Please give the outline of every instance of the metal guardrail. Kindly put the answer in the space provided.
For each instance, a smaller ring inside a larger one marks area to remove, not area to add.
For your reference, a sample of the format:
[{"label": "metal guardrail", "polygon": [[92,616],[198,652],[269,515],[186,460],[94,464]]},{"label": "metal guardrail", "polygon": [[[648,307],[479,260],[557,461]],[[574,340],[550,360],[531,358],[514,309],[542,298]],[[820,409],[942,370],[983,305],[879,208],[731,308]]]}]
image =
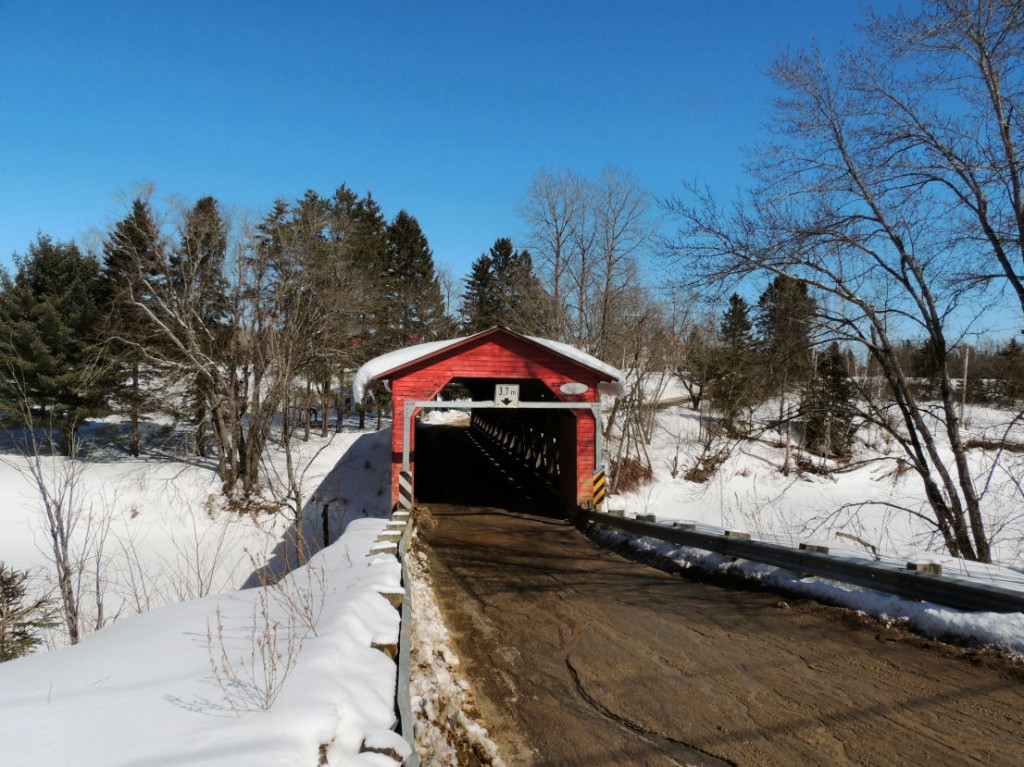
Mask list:
[{"label": "metal guardrail", "polygon": [[684,529],[585,510],[581,515],[586,521],[683,546],[687,546],[841,582],[849,583],[902,597],[930,602],[966,611],[1024,612],[1024,592],[976,582],[955,576],[930,574],[908,570],[887,562],[863,562],[828,554],[799,550],[776,544],[692,529]]},{"label": "metal guardrail", "polygon": [[398,553],[401,564],[404,593],[401,611],[401,622],[399,636],[398,663],[396,691],[396,705],[398,709],[401,733],[411,749],[410,755],[402,762],[409,767],[420,767],[415,746],[414,721],[411,706],[411,693],[410,689],[412,605],[411,580],[406,562],[406,556],[413,527],[410,519],[399,542]]}]

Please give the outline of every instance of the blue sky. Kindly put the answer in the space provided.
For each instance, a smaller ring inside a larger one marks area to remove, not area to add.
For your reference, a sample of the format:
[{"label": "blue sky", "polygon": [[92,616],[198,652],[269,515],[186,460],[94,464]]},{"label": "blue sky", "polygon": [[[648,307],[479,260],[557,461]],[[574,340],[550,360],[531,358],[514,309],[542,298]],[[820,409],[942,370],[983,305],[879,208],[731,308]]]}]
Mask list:
[{"label": "blue sky", "polygon": [[[32,243],[38,231],[88,244],[120,217],[136,183],[153,182],[158,202],[175,195],[189,202],[210,193],[230,207],[260,213],[279,197],[294,199],[310,187],[328,196],[342,181],[358,192],[372,191],[390,218],[403,207],[418,218],[439,263],[450,264],[458,276],[500,236],[523,237],[526,229],[514,211],[538,170],[565,168],[594,177],[608,164],[631,172],[658,198],[676,194],[684,181],[699,181],[727,196],[744,182],[741,146],[757,141],[773,92],[764,71],[779,51],[818,42],[826,51],[852,38],[866,4],[850,0],[680,0],[673,2],[333,2],[288,4],[261,2],[0,2],[0,265]],[[880,2],[874,8],[892,10],[895,2]]]}]

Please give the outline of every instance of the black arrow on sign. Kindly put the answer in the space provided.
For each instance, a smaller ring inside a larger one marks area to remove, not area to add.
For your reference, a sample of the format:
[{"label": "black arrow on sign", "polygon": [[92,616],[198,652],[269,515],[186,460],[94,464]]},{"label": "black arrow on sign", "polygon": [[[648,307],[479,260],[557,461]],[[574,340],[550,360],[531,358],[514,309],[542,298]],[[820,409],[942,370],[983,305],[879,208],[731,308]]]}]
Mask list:
[{"label": "black arrow on sign", "polygon": [[512,401],[510,398],[506,398],[500,401],[506,406],[510,405]]}]

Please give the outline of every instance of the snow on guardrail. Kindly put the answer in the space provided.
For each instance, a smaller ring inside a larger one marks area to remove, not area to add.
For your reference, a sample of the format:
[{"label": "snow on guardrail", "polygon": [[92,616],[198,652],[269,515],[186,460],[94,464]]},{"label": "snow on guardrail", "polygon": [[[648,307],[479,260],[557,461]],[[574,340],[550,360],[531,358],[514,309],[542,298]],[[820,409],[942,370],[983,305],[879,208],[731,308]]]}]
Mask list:
[{"label": "snow on guardrail", "polygon": [[945,574],[936,574],[930,563],[897,561],[889,558],[869,561],[850,556],[841,556],[820,551],[822,547],[812,546],[802,549],[751,539],[735,532],[714,530],[705,525],[677,522],[673,525],[614,516],[598,512],[585,512],[583,516],[589,522],[618,529],[640,536],[659,539],[677,545],[712,551],[719,554],[851,584],[905,598],[924,601],[964,611],[1006,613],[1024,612],[1024,591]]}]

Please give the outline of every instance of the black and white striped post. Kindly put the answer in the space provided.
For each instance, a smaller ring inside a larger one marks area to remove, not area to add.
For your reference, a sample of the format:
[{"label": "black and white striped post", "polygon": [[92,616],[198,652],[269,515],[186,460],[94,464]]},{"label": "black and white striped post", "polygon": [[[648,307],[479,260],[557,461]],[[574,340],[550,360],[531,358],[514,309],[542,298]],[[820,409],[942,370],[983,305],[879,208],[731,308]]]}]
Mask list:
[{"label": "black and white striped post", "polygon": [[413,494],[412,473],[407,470],[399,472],[399,491],[398,504],[399,508],[407,511],[411,511],[413,504]]}]

